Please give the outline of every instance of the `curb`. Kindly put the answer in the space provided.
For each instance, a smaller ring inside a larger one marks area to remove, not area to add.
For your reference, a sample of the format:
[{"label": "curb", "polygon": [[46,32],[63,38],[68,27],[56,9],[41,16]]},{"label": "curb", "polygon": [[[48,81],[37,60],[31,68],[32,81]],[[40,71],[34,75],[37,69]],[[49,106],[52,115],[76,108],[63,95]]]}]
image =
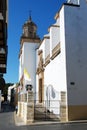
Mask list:
[{"label": "curb", "polygon": [[37,125],[35,126],[40,125],[49,125],[62,124],[60,125],[65,124],[63,125],[68,124],[66,125],[71,124],[80,124],[87,123],[87,120],[83,120],[71,121],[65,122],[51,121],[36,121],[32,123],[28,124],[25,123],[21,118],[22,117],[18,117],[14,111],[14,117],[15,125],[18,126],[26,126],[24,125],[28,126],[26,125],[32,126]]},{"label": "curb", "polygon": [[22,117],[18,117],[14,111],[14,117],[15,125],[18,126],[26,126],[24,125],[28,126],[27,125],[31,126],[36,125],[48,125],[51,124],[49,125],[57,124],[60,122],[52,121],[35,121],[32,123],[27,124],[20,118]]}]

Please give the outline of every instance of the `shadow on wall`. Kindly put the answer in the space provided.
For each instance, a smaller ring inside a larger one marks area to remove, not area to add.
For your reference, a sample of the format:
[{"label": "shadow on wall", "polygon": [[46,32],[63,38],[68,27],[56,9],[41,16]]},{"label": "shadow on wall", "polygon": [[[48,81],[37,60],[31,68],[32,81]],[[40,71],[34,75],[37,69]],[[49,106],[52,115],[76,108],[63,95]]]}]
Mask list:
[{"label": "shadow on wall", "polygon": [[60,113],[60,108],[59,110],[60,104],[60,100],[59,99],[60,95],[59,92],[58,92],[54,89],[52,85],[48,85],[46,89],[46,109],[50,111],[51,112],[52,112],[57,115],[61,114]]},{"label": "shadow on wall", "polygon": [[47,89],[46,90],[46,94],[47,100],[49,96],[53,98],[53,100],[56,96],[56,92],[52,85],[48,85]]}]

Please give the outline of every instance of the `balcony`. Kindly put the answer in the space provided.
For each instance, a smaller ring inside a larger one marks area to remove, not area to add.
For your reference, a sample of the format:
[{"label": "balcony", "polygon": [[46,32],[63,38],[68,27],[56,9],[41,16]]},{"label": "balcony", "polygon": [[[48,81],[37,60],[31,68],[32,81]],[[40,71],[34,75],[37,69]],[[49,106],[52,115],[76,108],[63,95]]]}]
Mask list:
[{"label": "balcony", "polygon": [[7,59],[7,54],[5,53],[7,53],[4,48],[0,48],[0,73],[6,73],[6,69]]},{"label": "balcony", "polygon": [[2,64],[6,64],[6,55],[5,54],[1,54],[0,52],[0,63]]},{"label": "balcony", "polygon": [[0,45],[3,45],[4,43],[4,31],[3,24],[3,20],[0,20]]},{"label": "balcony", "polygon": [[6,73],[6,64],[0,64],[0,73]]},{"label": "balcony", "polygon": [[6,23],[4,23],[4,22],[1,18],[0,23],[0,73],[6,73],[7,57],[7,48],[8,50],[7,45],[7,30],[6,32],[7,28]]}]

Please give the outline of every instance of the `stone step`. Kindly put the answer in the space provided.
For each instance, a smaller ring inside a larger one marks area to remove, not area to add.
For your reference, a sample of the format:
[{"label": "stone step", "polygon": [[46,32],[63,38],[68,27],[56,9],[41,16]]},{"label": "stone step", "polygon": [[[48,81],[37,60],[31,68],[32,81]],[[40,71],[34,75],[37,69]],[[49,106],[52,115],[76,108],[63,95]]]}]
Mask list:
[{"label": "stone step", "polygon": [[44,107],[44,106],[40,104],[40,106],[38,103],[36,106],[35,104],[35,108],[34,115],[36,120],[54,120],[59,121],[59,118],[54,114],[52,113],[54,112],[50,112],[50,111],[45,108],[47,107]]}]

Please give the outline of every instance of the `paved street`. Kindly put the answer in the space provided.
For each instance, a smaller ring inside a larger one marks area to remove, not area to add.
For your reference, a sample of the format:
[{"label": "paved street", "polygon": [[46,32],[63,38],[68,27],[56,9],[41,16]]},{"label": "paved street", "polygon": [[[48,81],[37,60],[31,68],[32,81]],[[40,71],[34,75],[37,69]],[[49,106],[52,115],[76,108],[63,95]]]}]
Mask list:
[{"label": "paved street", "polygon": [[34,125],[28,126],[30,125],[24,126],[16,126],[15,123],[14,117],[14,113],[13,109],[12,109],[8,106],[5,105],[3,109],[4,109],[3,112],[0,113],[0,130],[87,130],[87,123],[86,122],[82,123],[66,123],[68,124],[61,123],[57,124],[59,123],[55,124],[48,124],[44,125],[46,124],[42,125]]},{"label": "paved street", "polygon": [[0,130],[26,130],[28,129],[20,126],[21,127],[19,127],[15,125],[14,116],[14,109],[8,105],[3,105],[2,110],[2,112],[0,114]]}]

